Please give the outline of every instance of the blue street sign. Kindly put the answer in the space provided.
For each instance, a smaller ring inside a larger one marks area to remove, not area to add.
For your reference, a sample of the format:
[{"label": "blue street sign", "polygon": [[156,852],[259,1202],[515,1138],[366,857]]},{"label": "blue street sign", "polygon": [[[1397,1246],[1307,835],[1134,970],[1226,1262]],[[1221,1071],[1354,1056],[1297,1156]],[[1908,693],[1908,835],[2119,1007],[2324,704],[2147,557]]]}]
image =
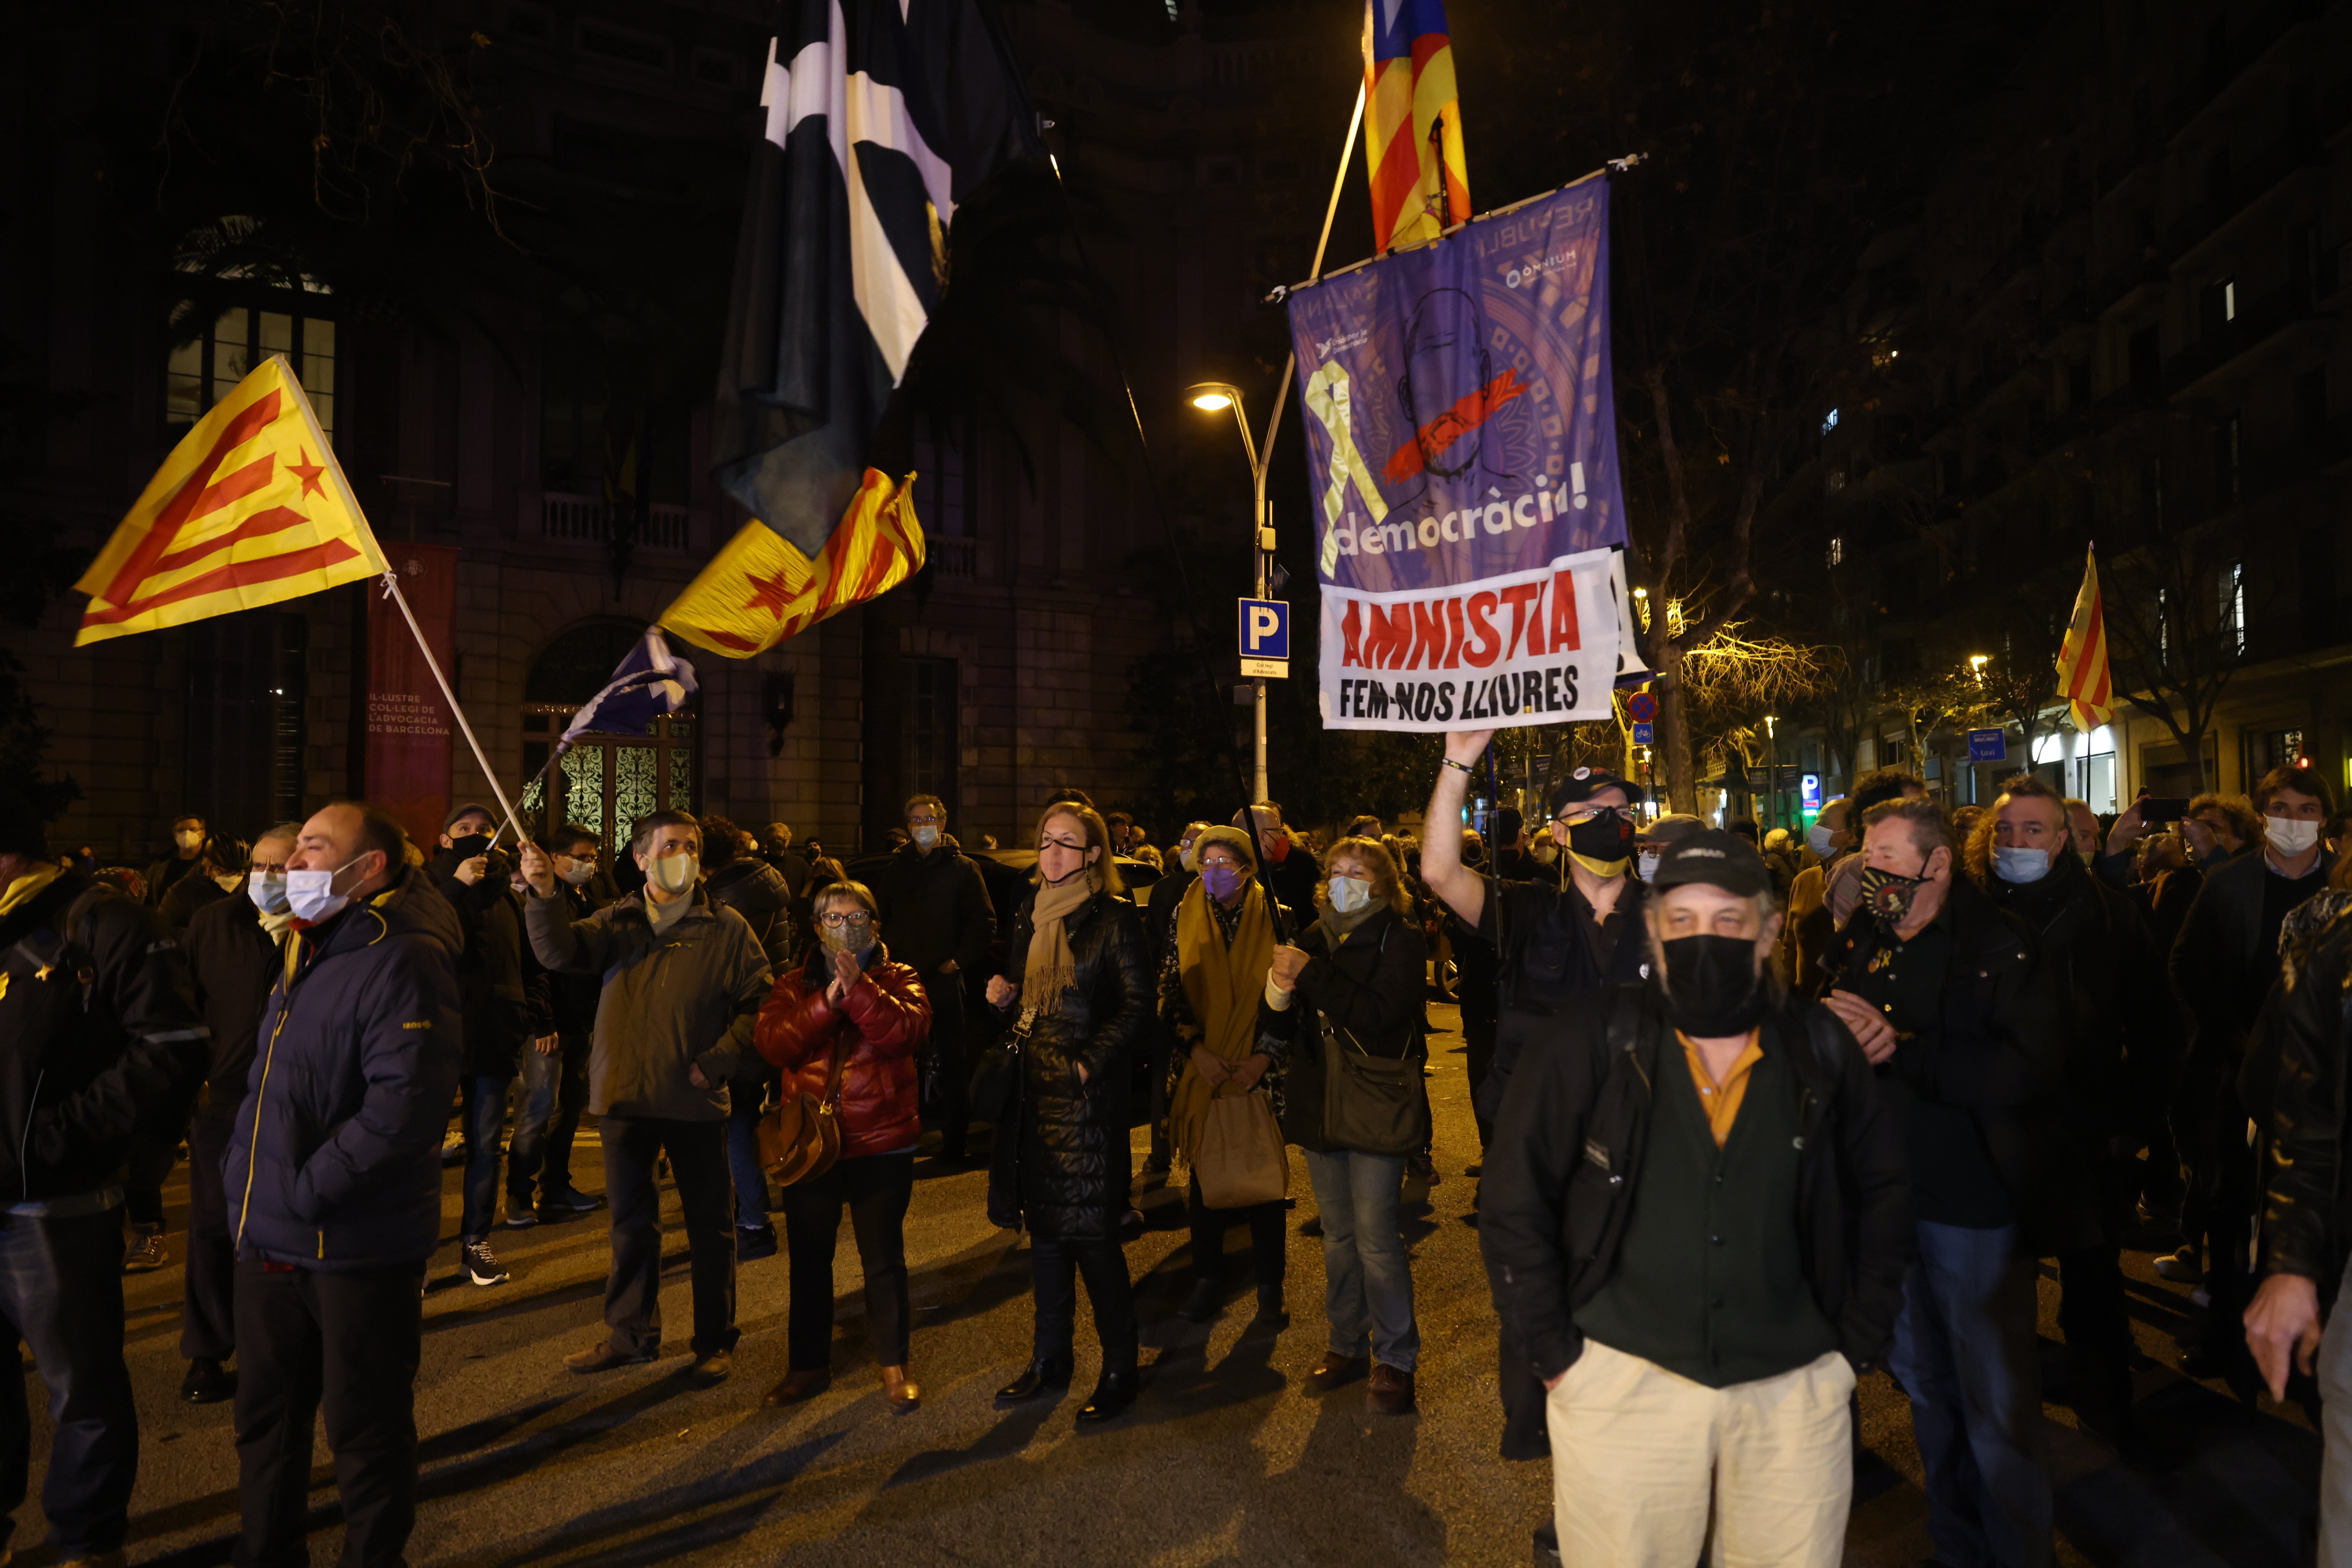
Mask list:
[{"label": "blue street sign", "polygon": [[1819,813],[1822,805],[1822,775],[1812,773],[1804,773],[1800,776],[1800,807],[1801,811]]},{"label": "blue street sign", "polygon": [[1256,678],[1286,678],[1289,654],[1290,606],[1286,602],[1244,599],[1239,600],[1239,647],[1243,675]]},{"label": "blue street sign", "polygon": [[1969,760],[1971,763],[2001,763],[2009,761],[2004,731],[1999,728],[1970,730],[1968,735]]},{"label": "blue street sign", "polygon": [[1633,743],[1646,745],[1654,744],[1654,724],[1650,722],[1637,722],[1632,726]]}]

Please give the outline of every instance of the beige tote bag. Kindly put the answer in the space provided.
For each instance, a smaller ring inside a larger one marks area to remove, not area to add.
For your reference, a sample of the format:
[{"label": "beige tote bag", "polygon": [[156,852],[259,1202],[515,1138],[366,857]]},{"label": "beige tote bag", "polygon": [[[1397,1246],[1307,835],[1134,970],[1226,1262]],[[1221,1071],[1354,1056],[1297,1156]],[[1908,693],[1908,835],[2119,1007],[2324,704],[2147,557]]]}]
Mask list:
[{"label": "beige tote bag", "polygon": [[1210,1100],[1195,1169],[1205,1207],[1229,1209],[1283,1200],[1287,1194],[1288,1166],[1285,1144],[1268,1091],[1261,1088],[1244,1094],[1219,1093]]}]

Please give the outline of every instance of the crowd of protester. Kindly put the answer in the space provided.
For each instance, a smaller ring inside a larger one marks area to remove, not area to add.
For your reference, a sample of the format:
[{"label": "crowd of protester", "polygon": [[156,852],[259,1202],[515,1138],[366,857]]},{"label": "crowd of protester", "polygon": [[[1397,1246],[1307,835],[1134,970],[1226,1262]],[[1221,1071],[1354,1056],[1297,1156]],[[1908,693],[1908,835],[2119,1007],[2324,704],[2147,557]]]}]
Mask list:
[{"label": "crowd of protester", "polygon": [[[1865,773],[1800,833],[1655,812],[1633,781],[1581,766],[1552,781],[1535,834],[1518,811],[1414,839],[1364,816],[1304,833],[1266,801],[1154,846],[1145,826],[1067,788],[1047,798],[1024,854],[961,847],[939,797],[912,798],[888,844],[845,864],[787,827],[656,811],[614,845],[581,825],[503,848],[496,813],[461,804],[424,845],[379,808],[347,801],[236,841],[188,816],[145,873],[55,853],[29,805],[0,796],[0,1093],[18,1127],[0,1292],[56,1419],[42,1500],[58,1561],[120,1561],[138,1453],[120,1278],[165,1263],[163,1181],[188,1161],[182,1397],[234,1404],[246,1563],[302,1561],[314,1426],[323,1415],[353,1563],[398,1563],[415,1520],[421,1301],[442,1236],[444,1165],[458,1173],[459,1278],[485,1290],[509,1282],[495,1234],[609,1210],[604,1337],[562,1360],[586,1377],[661,1355],[662,1184],[675,1187],[690,1255],[689,1378],[714,1386],[733,1373],[738,1268],[785,1255],[788,1363],[767,1404],[805,1402],[832,1385],[835,1261],[846,1213],[887,1408],[921,1407],[903,1229],[926,1131],[945,1163],[985,1163],[988,1217],[1028,1239],[1034,1347],[996,1399],[1013,1406],[1070,1385],[1080,1282],[1100,1341],[1099,1378],[1076,1419],[1113,1421],[1138,1397],[1139,1316],[1124,1247],[1161,1189],[1190,1226],[1189,1321],[1225,1311],[1228,1232],[1245,1230],[1255,1333],[1286,1330],[1287,1147],[1303,1152],[1322,1256],[1325,1349],[1307,1382],[1320,1395],[1361,1380],[1370,1411],[1411,1413],[1423,1343],[1400,1213],[1438,1179],[1425,1081],[1432,996],[1459,1004],[1477,1133],[1475,1219],[1497,1319],[1505,1456],[1551,1460],[1556,1504],[1536,1550],[1572,1563],[1840,1561],[1852,1495],[1855,1382],[1883,1367],[1910,1401],[1937,1562],[1961,1568],[2053,1562],[2053,1505],[2036,1328],[2041,1264],[2055,1263],[2068,1401],[2082,1426],[2126,1451],[2137,1438],[2122,1254],[2128,1236],[2205,1308],[2187,1371],[2307,1402],[2326,1437],[2320,1561],[2352,1559],[2352,1332],[2326,1313],[2346,1268],[2345,1057],[2352,1034],[2352,869],[2326,782],[2300,766],[2168,815],[2144,801],[2106,825],[2031,773],[1955,813],[1899,768]],[[1423,822],[1456,824],[1487,734],[1450,735]],[[25,1498],[31,1437],[22,1398],[0,1413],[0,1502]],[[583,1118],[593,1118],[602,1188],[584,1193],[572,1163]]]}]

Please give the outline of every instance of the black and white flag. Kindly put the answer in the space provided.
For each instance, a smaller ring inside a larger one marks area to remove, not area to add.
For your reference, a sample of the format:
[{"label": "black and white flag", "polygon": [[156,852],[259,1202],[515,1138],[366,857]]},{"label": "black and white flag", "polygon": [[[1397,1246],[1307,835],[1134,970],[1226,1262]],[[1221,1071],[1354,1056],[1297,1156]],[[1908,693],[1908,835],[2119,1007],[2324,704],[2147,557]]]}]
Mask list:
[{"label": "black and white flag", "polygon": [[782,0],[761,94],[766,121],[740,233],[714,421],[714,474],[720,485],[803,553],[814,557],[865,482],[867,445],[939,301],[946,268],[946,241],[959,205],[1009,160],[1045,154],[1027,95],[1013,72],[997,18],[978,0]]}]

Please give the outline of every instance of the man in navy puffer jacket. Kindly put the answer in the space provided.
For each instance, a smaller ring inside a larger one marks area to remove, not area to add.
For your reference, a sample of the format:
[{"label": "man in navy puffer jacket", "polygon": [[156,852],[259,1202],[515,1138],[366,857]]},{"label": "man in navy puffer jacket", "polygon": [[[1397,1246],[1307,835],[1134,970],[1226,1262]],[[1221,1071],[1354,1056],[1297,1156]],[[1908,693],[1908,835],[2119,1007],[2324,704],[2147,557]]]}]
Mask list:
[{"label": "man in navy puffer jacket", "polygon": [[382,811],[341,802],[310,817],[287,866],[295,922],[284,972],[265,1010],[247,1093],[224,1166],[224,1191],[236,1243],[235,1322],[241,1370],[236,1402],[244,1530],[234,1560],[242,1566],[304,1563],[313,1423],[322,1405],[348,1531],[342,1561],[352,1565],[398,1564],[413,1525],[417,1449],[414,1415],[424,1268],[438,1241],[441,1214],[440,1146],[460,1062],[462,1019],[455,964],[463,939],[456,915],[425,874],[408,865],[405,832]]}]

